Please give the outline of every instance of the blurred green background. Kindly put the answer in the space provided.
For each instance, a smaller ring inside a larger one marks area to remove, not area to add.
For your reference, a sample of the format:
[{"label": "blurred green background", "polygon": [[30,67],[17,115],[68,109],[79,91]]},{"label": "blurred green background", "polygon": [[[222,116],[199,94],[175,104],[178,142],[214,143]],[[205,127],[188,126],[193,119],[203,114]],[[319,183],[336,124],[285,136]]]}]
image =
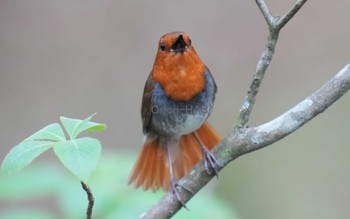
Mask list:
[{"label": "blurred green background", "polygon": [[[253,0],[223,1],[196,0],[186,1],[84,0],[60,0],[1,0],[0,5],[0,128],[1,137],[0,160],[16,144],[44,126],[57,121],[60,115],[75,118],[84,118],[94,112],[99,112],[93,120],[109,125],[105,132],[92,134],[101,140],[104,152],[100,163],[91,180],[91,188],[96,191],[96,214],[101,218],[132,218],[155,203],[162,194],[145,193],[126,185],[127,176],[142,144],[140,105],[144,83],[152,67],[159,38],[165,33],[177,30],[187,31],[199,55],[214,75],[219,88],[214,111],[209,120],[219,132],[225,135],[231,130],[266,39],[267,29],[263,18]],[[348,218],[350,197],[350,137],[350,95],[348,94],[323,113],[295,133],[273,145],[237,159],[221,172],[219,180],[213,180],[189,205],[191,212],[184,211],[185,218],[204,218],[200,213],[212,217],[211,213],[221,212],[220,218],[257,218],[261,219],[296,218]],[[327,1],[309,1],[282,31],[274,58],[263,82],[250,122],[251,126],[262,124],[281,114],[317,89],[350,61],[349,35],[350,1],[340,0],[335,3]],[[78,181],[59,165],[52,153],[47,153],[22,173],[6,179],[0,178],[0,217],[10,218],[10,210],[29,216],[27,210],[39,209],[35,218],[82,218],[86,208],[86,198]],[[272,0],[267,2],[273,14],[281,15],[290,8],[295,0]]]}]

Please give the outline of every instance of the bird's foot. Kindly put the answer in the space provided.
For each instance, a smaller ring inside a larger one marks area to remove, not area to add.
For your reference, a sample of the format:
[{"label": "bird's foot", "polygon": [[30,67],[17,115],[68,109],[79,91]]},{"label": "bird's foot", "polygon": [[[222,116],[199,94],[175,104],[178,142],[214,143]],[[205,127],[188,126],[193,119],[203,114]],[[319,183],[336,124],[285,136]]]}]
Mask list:
[{"label": "bird's foot", "polygon": [[192,194],[194,193],[189,189],[185,187],[186,186],[179,184],[172,176],[171,178],[171,187],[172,199],[173,201],[176,200],[186,209],[189,210],[186,205],[184,201],[181,198],[179,192],[179,188],[186,191],[190,192]]},{"label": "bird's foot", "polygon": [[218,178],[218,171],[217,167],[221,166],[216,158],[213,154],[213,153],[208,150],[205,146],[202,146],[203,155],[204,163],[205,168],[208,174],[209,174],[213,173],[210,171],[213,170],[217,178]]}]

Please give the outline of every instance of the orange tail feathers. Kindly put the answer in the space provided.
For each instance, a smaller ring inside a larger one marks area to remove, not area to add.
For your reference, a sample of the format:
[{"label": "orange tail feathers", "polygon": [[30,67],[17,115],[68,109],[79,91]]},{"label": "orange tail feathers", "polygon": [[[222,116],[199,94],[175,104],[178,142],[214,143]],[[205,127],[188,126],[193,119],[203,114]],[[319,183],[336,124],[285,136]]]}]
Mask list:
[{"label": "orange tail feathers", "polygon": [[[161,188],[165,191],[170,190],[170,174],[167,155],[167,151],[166,142],[161,142],[158,138],[150,141],[146,141],[142,148],[141,152],[130,176],[128,184],[134,183],[135,189],[141,186],[145,190],[152,189],[153,192]],[[172,166],[175,179],[178,180],[187,174],[203,157],[200,145],[192,133],[181,137],[180,142],[172,146],[171,154],[172,158]],[[210,150],[222,139],[213,128],[206,122],[196,131],[194,131],[203,144]]]},{"label": "orange tail feathers", "polygon": [[129,178],[128,184],[134,183],[134,187],[137,188],[141,186],[144,190],[148,190],[150,188],[154,191],[165,187],[167,188],[171,185],[165,181],[169,181],[170,176],[167,163],[167,149],[165,144],[160,144],[159,139],[155,139],[150,141],[146,141],[143,146],[136,163]]}]

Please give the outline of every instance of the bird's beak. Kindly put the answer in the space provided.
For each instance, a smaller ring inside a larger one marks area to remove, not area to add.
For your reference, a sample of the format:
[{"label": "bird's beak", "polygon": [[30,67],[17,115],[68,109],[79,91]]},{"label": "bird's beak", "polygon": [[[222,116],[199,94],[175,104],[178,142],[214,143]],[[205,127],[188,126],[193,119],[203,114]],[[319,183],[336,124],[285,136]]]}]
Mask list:
[{"label": "bird's beak", "polygon": [[186,43],[183,38],[183,36],[184,35],[180,34],[172,45],[171,47],[171,51],[175,52],[176,53],[183,53],[188,47]]}]

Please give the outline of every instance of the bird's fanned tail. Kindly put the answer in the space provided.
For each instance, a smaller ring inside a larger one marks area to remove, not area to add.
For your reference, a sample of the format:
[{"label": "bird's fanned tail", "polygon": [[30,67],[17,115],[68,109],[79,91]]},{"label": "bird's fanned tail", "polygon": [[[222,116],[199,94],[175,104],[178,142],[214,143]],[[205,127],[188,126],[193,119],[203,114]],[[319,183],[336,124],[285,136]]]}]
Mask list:
[{"label": "bird's fanned tail", "polygon": [[[170,172],[168,162],[166,145],[158,139],[151,139],[153,140],[146,141],[143,146],[140,154],[129,178],[129,184],[133,183],[136,189],[141,186],[144,190],[151,189],[155,191],[161,188],[165,191],[167,191],[171,188],[170,183]],[[202,158],[203,156],[201,148],[197,140],[192,133],[181,137],[177,150],[172,150],[172,165],[174,177],[177,181],[187,174]],[[209,151],[222,139],[217,132],[212,128],[208,122],[205,122],[199,129],[195,131],[196,134]]]}]

